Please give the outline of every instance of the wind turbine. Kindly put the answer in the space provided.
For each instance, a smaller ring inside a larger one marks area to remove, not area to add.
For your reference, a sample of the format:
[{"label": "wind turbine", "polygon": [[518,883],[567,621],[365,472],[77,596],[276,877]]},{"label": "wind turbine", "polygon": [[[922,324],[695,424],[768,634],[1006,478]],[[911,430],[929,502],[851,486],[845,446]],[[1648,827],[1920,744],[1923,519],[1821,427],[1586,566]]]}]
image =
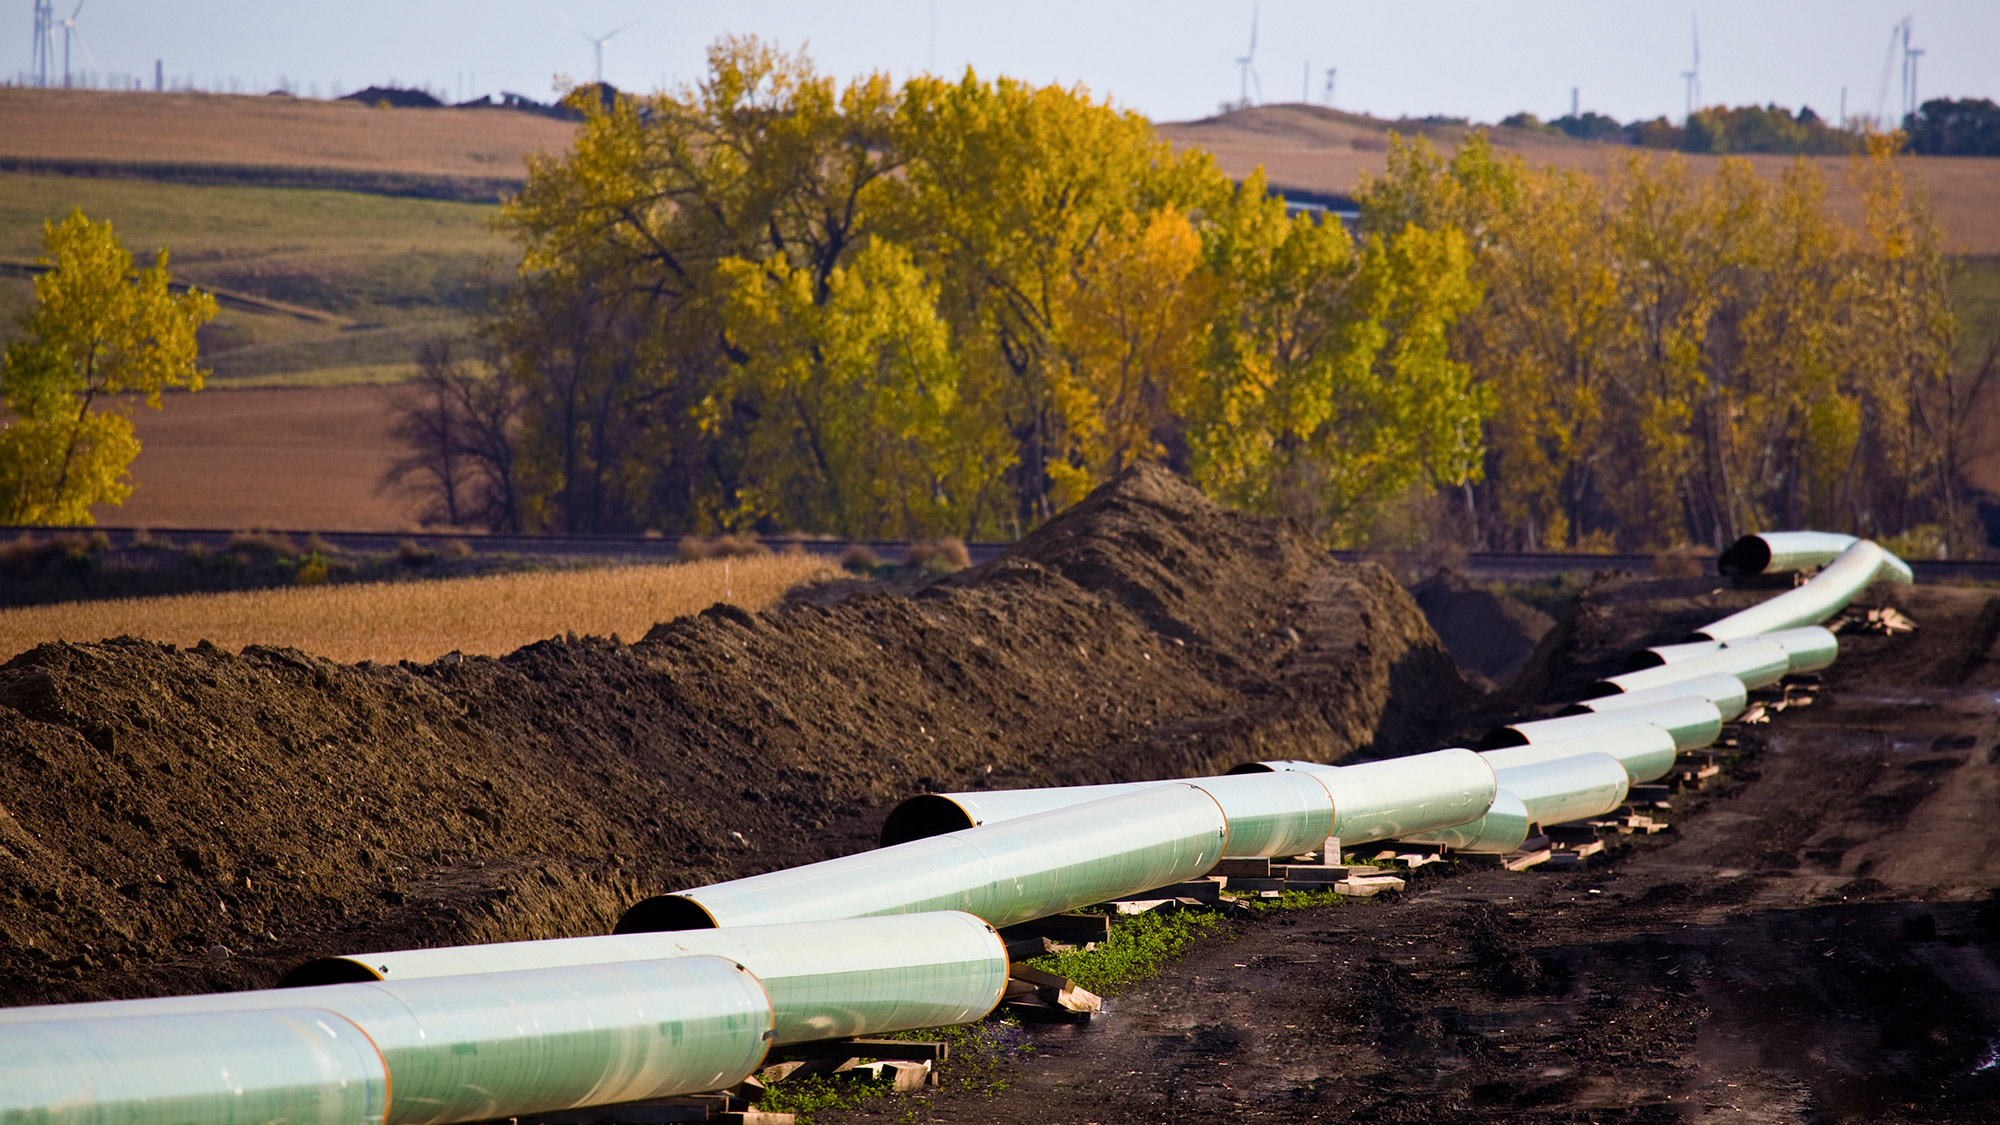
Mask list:
[{"label": "wind turbine", "polygon": [[[593,46],[595,59],[595,71],[594,82],[600,86],[603,82],[603,47],[606,42],[641,21],[633,20],[601,36],[593,36],[572,24],[569,25],[583,38]],[[569,23],[568,19],[564,16],[564,22]]]},{"label": "wind turbine", "polygon": [[1326,81],[1324,95],[1324,103],[1331,108],[1335,102],[1335,81],[1337,74],[1337,68],[1328,68],[1325,72]]},{"label": "wind turbine", "polygon": [[1246,107],[1250,105],[1249,92],[1254,81],[1258,96],[1261,101],[1261,79],[1254,67],[1254,59],[1257,42],[1258,6],[1253,3],[1253,18],[1248,52],[1235,60],[1239,66],[1241,85],[1239,107]]},{"label": "wind turbine", "polygon": [[84,58],[88,58],[91,67],[95,69],[99,59],[90,52],[90,42],[84,39],[84,31],[76,25],[76,17],[84,12],[84,0],[76,0],[76,10],[70,13],[68,20],[62,20],[62,88],[67,91],[70,86],[70,42],[72,38],[84,46]]},{"label": "wind turbine", "polygon": [[1686,113],[1683,121],[1690,119],[1701,98],[1699,72],[1699,46],[1698,17],[1691,12],[1691,27],[1693,34],[1693,46],[1692,69],[1681,74],[1686,83]]},{"label": "wind turbine", "polygon": [[49,74],[53,60],[55,19],[53,11],[53,0],[34,0],[33,64],[32,69],[36,77],[35,82],[38,87],[46,87],[49,83]]}]

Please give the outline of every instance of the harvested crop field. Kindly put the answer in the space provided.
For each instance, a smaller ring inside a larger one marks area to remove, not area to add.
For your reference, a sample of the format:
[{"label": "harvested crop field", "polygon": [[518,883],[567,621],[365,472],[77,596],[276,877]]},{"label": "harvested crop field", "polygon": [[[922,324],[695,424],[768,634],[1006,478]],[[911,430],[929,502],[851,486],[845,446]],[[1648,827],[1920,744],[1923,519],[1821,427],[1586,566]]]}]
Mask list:
[{"label": "harvested crop field", "polygon": [[48,160],[195,163],[383,171],[436,176],[520,177],[529,153],[562,151],[575,131],[575,124],[527,113],[482,109],[381,109],[352,102],[333,102],[284,97],[14,89],[0,90],[0,155]]},{"label": "harvested crop field", "polygon": [[394,530],[415,527],[421,506],[408,497],[379,490],[383,476],[402,451],[389,432],[393,419],[389,390],[379,386],[209,391],[165,396],[160,412],[129,403],[141,450],[129,470],[136,489],[122,506],[98,505],[91,512],[98,523],[151,528],[310,528],[329,531]]},{"label": "harvested crop field", "polygon": [[1309,540],[1280,524],[1224,512],[1162,470],[1133,470],[999,559],[904,596],[848,586],[760,614],[725,605],[659,625],[634,644],[592,638],[541,642],[499,659],[470,656],[420,666],[344,665],[293,648],[175,649],[147,640],[39,647],[0,668],[0,1000],[16,1003],[253,986],[308,958],[362,948],[604,932],[638,896],[868,848],[887,805],[923,788],[1082,782],[1206,772],[1255,756],[1337,756],[1361,745],[1408,750],[1431,739],[1431,720],[1472,696],[1411,600],[1378,567],[1330,565]]},{"label": "harvested crop field", "polygon": [[657,622],[693,614],[719,602],[758,613],[798,586],[841,578],[844,572],[817,555],[771,555],[668,565],[604,567],[405,582],[301,587],[241,592],[64,603],[0,610],[0,656],[11,656],[48,642],[86,643],[120,635],[186,646],[205,641],[231,651],[254,645],[296,648],[343,662],[432,661],[448,653],[498,656],[547,637],[579,633],[608,637],[640,637]]}]

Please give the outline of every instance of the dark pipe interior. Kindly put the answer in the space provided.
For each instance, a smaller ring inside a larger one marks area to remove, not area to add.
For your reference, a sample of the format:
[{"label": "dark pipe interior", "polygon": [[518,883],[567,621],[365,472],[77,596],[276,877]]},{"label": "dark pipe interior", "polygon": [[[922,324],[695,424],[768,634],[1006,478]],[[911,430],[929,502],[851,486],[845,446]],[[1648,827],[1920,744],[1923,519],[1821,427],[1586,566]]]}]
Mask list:
[{"label": "dark pipe interior", "polygon": [[1490,750],[1516,746],[1527,745],[1529,740],[1515,728],[1502,726],[1489,731],[1481,738],[1478,750]]},{"label": "dark pipe interior", "polygon": [[1275,772],[1274,768],[1261,762],[1252,761],[1240,764],[1229,769],[1225,775],[1236,775]]},{"label": "dark pipe interior", "polygon": [[694,901],[675,895],[661,895],[644,899],[627,910],[620,918],[612,932],[620,934],[709,929],[717,928],[717,921],[707,910]]},{"label": "dark pipe interior", "polygon": [[384,979],[382,975],[355,961],[345,958],[323,958],[302,964],[286,973],[278,982],[279,988],[304,987],[348,983],[361,983]]},{"label": "dark pipe interior", "polygon": [[971,816],[953,800],[936,794],[925,794],[906,800],[895,807],[887,816],[880,831],[880,844],[885,847],[931,837],[975,826]]},{"label": "dark pipe interior", "polygon": [[1623,693],[1621,688],[1614,684],[1604,681],[1598,681],[1585,688],[1579,698],[1588,699],[1594,699]]},{"label": "dark pipe interior", "polygon": [[1629,672],[1663,665],[1667,662],[1658,654],[1650,650],[1641,650],[1634,653],[1626,660],[1623,670]]},{"label": "dark pipe interior", "polygon": [[1596,713],[1590,708],[1578,703],[1574,703],[1566,706],[1557,712],[1557,717],[1566,717]]},{"label": "dark pipe interior", "polygon": [[1767,543],[1760,537],[1753,535],[1740,538],[1721,553],[1717,561],[1719,574],[1730,577],[1748,577],[1762,574],[1771,561],[1771,552]]}]

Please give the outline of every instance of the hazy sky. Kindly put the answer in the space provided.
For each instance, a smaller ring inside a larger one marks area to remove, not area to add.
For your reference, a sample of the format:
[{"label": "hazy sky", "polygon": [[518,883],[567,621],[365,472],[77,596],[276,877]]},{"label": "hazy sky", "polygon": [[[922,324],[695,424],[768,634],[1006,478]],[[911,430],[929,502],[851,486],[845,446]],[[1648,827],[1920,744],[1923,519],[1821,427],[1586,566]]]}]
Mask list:
[{"label": "hazy sky", "polygon": [[[692,80],[702,72],[704,47],[725,33],[753,33],[789,47],[806,46],[822,70],[843,77],[879,68],[899,77],[929,68],[955,75],[966,66],[1038,81],[1080,82],[1160,121],[1206,116],[1239,91],[1238,57],[1248,48],[1251,0],[882,0],[865,4],[771,0],[87,0],[77,21],[93,60],[74,48],[73,67],[151,78],[154,58],[163,58],[168,80],[261,92],[288,78],[302,94],[398,81],[458,97],[511,89],[547,101],[557,74],[589,80],[593,52],[576,27],[598,34],[637,20],[605,46],[605,77],[622,88],[647,90]],[[1913,15],[1923,97],[2000,95],[2000,3],[1995,0],[1704,0],[1693,5],[1513,0],[1462,2],[1260,0],[1256,62],[1265,101],[1324,100],[1327,67],[1338,67],[1334,105],[1389,116],[1443,113],[1490,121],[1522,108],[1549,118],[1568,111],[1571,87],[1580,87],[1582,107],[1623,119],[1682,114],[1692,13],[1700,22],[1704,102],[1806,104],[1833,118],[1846,86],[1851,113],[1873,113],[1882,95],[1892,26]],[[0,75],[27,71],[31,59],[31,0],[6,0],[9,15],[0,29]],[[1896,113],[1900,71],[1892,66],[1886,80],[1886,109]],[[57,0],[59,20],[75,0]]]}]

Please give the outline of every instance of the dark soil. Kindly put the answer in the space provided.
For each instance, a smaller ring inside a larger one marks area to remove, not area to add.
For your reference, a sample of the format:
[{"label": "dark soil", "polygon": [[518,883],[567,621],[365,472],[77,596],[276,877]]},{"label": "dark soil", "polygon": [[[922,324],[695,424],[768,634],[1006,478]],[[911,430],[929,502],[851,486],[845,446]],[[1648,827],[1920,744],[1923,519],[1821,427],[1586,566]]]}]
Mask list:
[{"label": "dark soil", "polygon": [[[1049,1123],[1257,1120],[1353,1122],[2000,1121],[2000,634],[2000,597],[1985,590],[1924,588],[1870,595],[1893,600],[1920,623],[1914,635],[1847,637],[1816,704],[1740,730],[1744,747],[1706,791],[1676,796],[1669,834],[1619,838],[1581,869],[1512,872],[1468,862],[1421,868],[1404,895],[1231,922],[1225,939],[1205,941],[1162,977],[1123,994],[1088,1028],[1025,1031],[1033,1052],[998,1067],[999,1095],[958,1089],[869,1106],[843,1119]],[[1607,576],[1585,594],[1525,675],[1554,702],[1631,651],[1772,592],[1717,587],[1716,578],[1636,581]]]},{"label": "dark soil", "polygon": [[1440,569],[1431,577],[1411,588],[1411,594],[1460,667],[1495,685],[1508,685],[1532,658],[1538,642],[1556,625],[1553,617],[1507,594],[1473,583],[1463,574],[1450,569]]},{"label": "dark soil", "polygon": [[267,985],[302,960],[371,949],[601,933],[638,897],[869,848],[886,807],[921,790],[1139,779],[1216,771],[1247,759],[1400,752],[1431,745],[1441,723],[1476,700],[1410,598],[1378,567],[1332,565],[1310,540],[1284,524],[1222,511],[1166,472],[1140,468],[1122,477],[997,560],[903,595],[854,585],[756,616],[726,606],[658,626],[637,645],[593,638],[541,642],[499,659],[449,657],[427,666],[340,665],[295,650],[187,648],[131,639],[37,648],[0,666],[0,1003],[54,1002]]}]

